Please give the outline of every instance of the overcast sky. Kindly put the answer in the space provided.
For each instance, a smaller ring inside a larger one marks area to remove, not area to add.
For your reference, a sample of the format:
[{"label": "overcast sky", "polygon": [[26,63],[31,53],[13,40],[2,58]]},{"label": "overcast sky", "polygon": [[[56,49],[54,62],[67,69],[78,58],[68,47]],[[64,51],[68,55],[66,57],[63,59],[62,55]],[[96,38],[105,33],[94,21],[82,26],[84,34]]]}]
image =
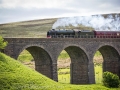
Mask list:
[{"label": "overcast sky", "polygon": [[62,17],[80,16],[92,15],[97,14],[117,13],[120,13],[120,0],[0,0],[0,24],[5,23],[21,21],[31,20],[38,19]]}]

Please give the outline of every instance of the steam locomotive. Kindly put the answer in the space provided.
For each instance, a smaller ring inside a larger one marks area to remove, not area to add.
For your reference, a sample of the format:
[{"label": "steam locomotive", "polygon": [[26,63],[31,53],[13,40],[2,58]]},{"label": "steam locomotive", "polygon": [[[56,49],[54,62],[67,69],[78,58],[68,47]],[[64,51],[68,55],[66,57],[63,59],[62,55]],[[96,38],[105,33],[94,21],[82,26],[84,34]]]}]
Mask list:
[{"label": "steam locomotive", "polygon": [[120,31],[98,31],[92,30],[94,31],[86,30],[67,30],[63,29],[61,30],[51,29],[53,30],[49,30],[47,33],[47,38],[120,38]]}]

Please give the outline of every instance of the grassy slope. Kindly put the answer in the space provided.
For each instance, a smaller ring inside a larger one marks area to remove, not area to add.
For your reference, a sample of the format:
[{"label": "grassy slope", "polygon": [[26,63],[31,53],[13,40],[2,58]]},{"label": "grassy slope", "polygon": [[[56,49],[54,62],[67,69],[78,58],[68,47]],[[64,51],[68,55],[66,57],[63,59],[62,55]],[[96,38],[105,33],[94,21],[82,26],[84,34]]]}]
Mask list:
[{"label": "grassy slope", "polygon": [[50,78],[48,78],[33,70],[25,66],[19,62],[13,59],[8,56],[7,56],[4,54],[0,53],[0,90],[59,90],[57,89],[62,90],[89,90],[87,89],[92,90],[107,90],[109,89],[101,85],[75,85],[65,84],[61,84],[49,79]]},{"label": "grassy slope", "polygon": [[52,28],[52,26],[57,19],[55,18],[53,19],[48,19],[34,20],[29,21],[19,22],[4,24],[0,24],[0,35],[2,35],[4,37],[40,37],[38,38],[46,37],[46,32]]},{"label": "grassy slope", "polygon": [[[18,88],[22,88],[26,89],[29,88],[30,85],[30,88],[37,88],[35,87],[42,89],[44,86],[44,88],[46,87],[55,88],[57,86],[56,82],[53,81],[49,79],[35,71],[23,65],[17,61],[1,53],[0,54],[0,86],[2,89],[3,90],[3,88],[14,89]],[[50,87],[53,85],[55,85],[55,87]]]}]

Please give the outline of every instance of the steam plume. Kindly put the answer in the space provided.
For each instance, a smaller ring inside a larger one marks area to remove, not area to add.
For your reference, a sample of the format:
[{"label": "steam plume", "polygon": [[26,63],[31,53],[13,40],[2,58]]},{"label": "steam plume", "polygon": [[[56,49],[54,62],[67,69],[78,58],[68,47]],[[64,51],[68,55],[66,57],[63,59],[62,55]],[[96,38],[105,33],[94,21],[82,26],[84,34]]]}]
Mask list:
[{"label": "steam plume", "polygon": [[101,15],[88,16],[84,16],[70,17],[61,18],[59,19],[54,23],[52,28],[56,29],[58,27],[63,27],[71,25],[77,27],[75,26],[82,25],[94,28],[94,30],[112,30],[110,31],[120,30],[120,15],[118,14],[114,14],[116,15],[108,15],[105,17]]}]

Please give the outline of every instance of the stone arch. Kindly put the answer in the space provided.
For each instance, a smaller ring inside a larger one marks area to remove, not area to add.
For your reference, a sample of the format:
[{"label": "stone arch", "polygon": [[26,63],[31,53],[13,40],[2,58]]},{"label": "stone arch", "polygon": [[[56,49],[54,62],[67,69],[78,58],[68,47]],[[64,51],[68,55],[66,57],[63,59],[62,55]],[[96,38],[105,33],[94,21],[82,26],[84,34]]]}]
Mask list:
[{"label": "stone arch", "polygon": [[73,84],[88,84],[89,83],[88,72],[89,72],[88,67],[88,58],[85,52],[84,53],[84,49],[83,51],[79,46],[70,45],[72,46],[68,46],[64,47],[63,51],[64,49],[69,55],[71,59],[70,70],[70,75],[71,79],[70,77],[70,82]]},{"label": "stone arch", "polygon": [[53,79],[52,66],[52,60],[50,56],[46,50],[39,46],[31,45],[32,46],[29,45],[24,47],[19,51],[19,53],[25,49],[28,51],[29,51],[29,52],[33,57],[35,61],[35,70],[48,77],[52,79]]},{"label": "stone arch", "polygon": [[120,56],[118,51],[114,46],[110,45],[103,45],[99,46],[99,47],[96,51],[98,50],[98,52],[99,50],[102,55],[103,57],[103,72],[108,71],[118,75],[120,78]]}]

